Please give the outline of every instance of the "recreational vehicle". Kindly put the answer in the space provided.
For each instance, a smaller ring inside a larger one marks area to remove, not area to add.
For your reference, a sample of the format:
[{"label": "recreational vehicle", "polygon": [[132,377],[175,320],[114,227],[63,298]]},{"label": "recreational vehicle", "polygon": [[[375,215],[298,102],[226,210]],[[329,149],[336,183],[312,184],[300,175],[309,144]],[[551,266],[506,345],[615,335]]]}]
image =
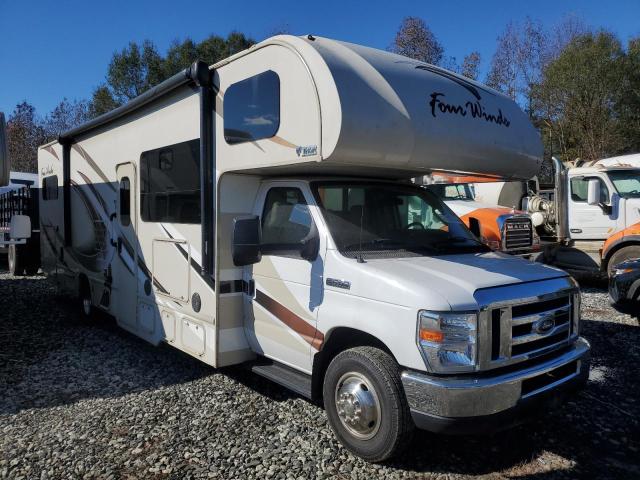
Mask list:
[{"label": "recreational vehicle", "polygon": [[415,427],[449,433],[507,428],[533,410],[542,411],[587,380],[590,344],[580,336],[580,296],[575,282],[563,271],[491,251],[471,234],[462,221],[435,195],[411,183],[410,178],[438,171],[469,172],[512,180],[531,178],[541,165],[542,146],[537,133],[517,104],[495,91],[442,69],[391,53],[318,37],[276,36],[210,67],[200,61],[125,105],[64,134],[39,149],[38,163],[42,198],[40,209],[43,267],[65,293],[78,297],[83,314],[98,308],[114,316],[121,327],[154,344],[165,342],[214,367],[242,364],[300,394],[323,403],[334,434],[352,452],[370,461],[384,461],[405,446]]}]

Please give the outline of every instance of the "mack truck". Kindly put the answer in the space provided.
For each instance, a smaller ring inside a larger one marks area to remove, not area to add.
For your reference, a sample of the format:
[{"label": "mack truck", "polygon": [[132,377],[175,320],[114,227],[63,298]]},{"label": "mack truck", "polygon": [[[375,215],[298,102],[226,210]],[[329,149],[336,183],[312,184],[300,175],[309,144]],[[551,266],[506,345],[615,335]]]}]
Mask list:
[{"label": "mack truck", "polygon": [[[534,413],[545,415],[588,380],[590,345],[580,334],[580,294],[577,284],[565,271],[488,249],[440,198],[410,180],[439,171],[485,175],[510,181],[530,179],[541,168],[542,146],[538,133],[516,103],[495,90],[438,67],[384,51],[312,35],[298,37],[281,34],[210,66],[199,61],[128,103],[67,132],[38,150],[42,268],[61,293],[76,299],[79,313],[90,319],[97,310],[113,316],[121,328],[155,345],[163,342],[215,368],[238,364],[324,406],[335,437],[351,452],[369,461],[384,461],[406,448],[416,427],[443,434],[496,431],[521,422]],[[28,216],[14,215],[10,237],[20,242],[27,234]]]},{"label": "mack truck", "polygon": [[501,251],[505,253],[530,257],[540,250],[540,239],[533,225],[530,215],[525,212],[516,209],[515,205],[509,208],[505,206],[480,202],[476,197],[474,182],[487,180],[481,177],[466,176],[439,173],[424,176],[414,181],[421,184],[439,197],[450,208],[458,215],[465,224],[481,241],[494,250]]}]

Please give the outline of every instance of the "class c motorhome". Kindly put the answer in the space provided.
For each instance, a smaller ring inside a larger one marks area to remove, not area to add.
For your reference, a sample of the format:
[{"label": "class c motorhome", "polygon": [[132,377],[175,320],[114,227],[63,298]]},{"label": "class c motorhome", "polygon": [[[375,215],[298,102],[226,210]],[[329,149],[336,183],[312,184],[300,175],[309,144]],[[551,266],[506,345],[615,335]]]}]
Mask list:
[{"label": "class c motorhome", "polygon": [[98,308],[114,316],[121,327],[155,344],[165,342],[214,367],[242,364],[304,396],[322,401],[336,436],[351,451],[370,461],[384,461],[405,445],[415,427],[448,433],[503,428],[522,418],[526,410],[554,401],[585,382],[589,366],[589,344],[579,336],[580,297],[575,281],[559,270],[488,250],[443,202],[409,180],[436,171],[471,172],[513,180],[531,178],[540,167],[542,148],[538,135],[516,103],[491,89],[441,69],[391,53],[317,37],[276,36],[210,67],[199,62],[125,105],[67,133],[38,150],[42,198],[40,214],[44,270],[56,280],[62,290],[78,297],[84,314]]}]

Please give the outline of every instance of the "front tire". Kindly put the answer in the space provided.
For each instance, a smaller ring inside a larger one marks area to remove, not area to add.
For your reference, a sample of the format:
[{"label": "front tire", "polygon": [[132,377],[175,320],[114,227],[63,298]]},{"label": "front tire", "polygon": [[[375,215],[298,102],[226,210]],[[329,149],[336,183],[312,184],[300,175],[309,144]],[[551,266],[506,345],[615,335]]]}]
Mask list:
[{"label": "front tire", "polygon": [[390,458],[405,448],[412,438],[414,426],[401,382],[399,366],[391,356],[382,350],[371,347],[357,347],[342,352],[333,359],[325,374],[323,389],[324,403],[330,426],[341,443],[354,454],[370,462],[380,462]]}]

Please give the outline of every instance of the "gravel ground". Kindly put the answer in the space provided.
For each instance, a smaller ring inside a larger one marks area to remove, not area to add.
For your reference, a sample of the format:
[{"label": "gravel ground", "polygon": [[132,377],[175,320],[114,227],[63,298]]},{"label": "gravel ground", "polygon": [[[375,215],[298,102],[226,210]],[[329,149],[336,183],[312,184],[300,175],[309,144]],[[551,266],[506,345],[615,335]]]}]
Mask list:
[{"label": "gravel ground", "polygon": [[605,291],[587,287],[583,299],[583,333],[593,344],[593,369],[588,387],[559,409],[532,423],[489,437],[444,437],[419,431],[408,454],[385,465],[370,465],[348,454],[333,437],[322,409],[276,385],[237,368],[215,370],[167,346],[155,348],[118,329],[110,319],[82,322],[70,303],[56,296],[55,288],[43,277],[15,279],[0,271],[0,478],[278,478],[456,478],[465,477],[502,478],[577,477],[640,478],[640,381],[640,328],[637,321],[610,309]]}]

